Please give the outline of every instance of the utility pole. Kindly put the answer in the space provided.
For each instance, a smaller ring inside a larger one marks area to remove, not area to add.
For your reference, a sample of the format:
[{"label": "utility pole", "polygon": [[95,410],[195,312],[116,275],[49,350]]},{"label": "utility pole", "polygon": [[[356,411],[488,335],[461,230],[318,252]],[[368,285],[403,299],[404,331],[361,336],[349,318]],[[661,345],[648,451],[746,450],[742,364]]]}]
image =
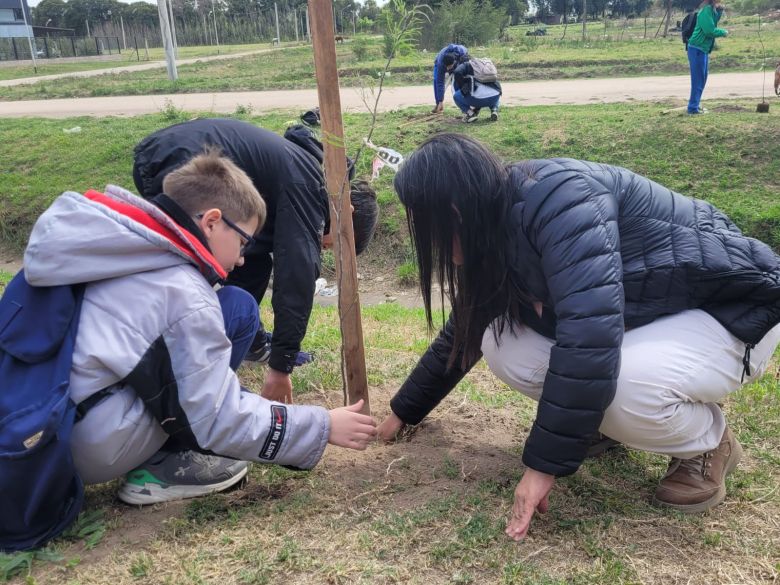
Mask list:
[{"label": "utility pole", "polygon": [[22,11],[25,28],[27,35],[30,50],[31,58],[33,63],[34,71],[37,75],[37,65],[35,51],[33,47],[32,36],[32,32],[31,27],[28,26],[27,16],[23,0],[20,0],[21,9]]},{"label": "utility pole", "polygon": [[169,13],[169,19],[171,30],[171,34],[175,57],[178,58],[178,48],[174,17],[173,11],[172,4],[171,0],[166,0],[167,2]]},{"label": "utility pole", "polygon": [[279,25],[278,12],[277,4],[275,1],[274,6],[275,18],[276,30],[276,34],[277,44],[281,45],[281,41]]},{"label": "utility pole", "polygon": [[586,37],[586,33],[587,11],[587,0],[583,0],[583,4],[582,25],[582,40],[585,41]]},{"label": "utility pole", "polygon": [[305,13],[306,19],[306,29],[308,42],[311,43],[312,41],[310,24],[309,15],[309,11],[308,6]]},{"label": "utility pole", "polygon": [[295,8],[293,8],[293,20],[295,29],[295,33],[296,43],[300,42],[299,41],[299,34],[298,27],[297,12]]},{"label": "utility pole", "polygon": [[123,17],[120,13],[120,23],[122,35],[123,43],[123,47],[126,52],[127,50],[126,39],[124,26],[123,23]]},{"label": "utility pole", "polygon": [[90,33],[89,22],[87,18],[86,21],[86,27],[87,35],[85,36],[89,37],[91,36]]},{"label": "utility pole", "polygon": [[215,40],[218,51],[218,55],[220,53],[220,49],[218,33],[217,26],[216,11],[215,4],[214,0],[212,0],[212,9],[214,25],[215,33]]},{"label": "utility pole", "polygon": [[178,76],[172,39],[170,25],[168,18],[168,8],[166,0],[157,0],[159,19],[160,17],[160,25],[166,57],[166,63],[169,80],[174,81],[178,79]]}]

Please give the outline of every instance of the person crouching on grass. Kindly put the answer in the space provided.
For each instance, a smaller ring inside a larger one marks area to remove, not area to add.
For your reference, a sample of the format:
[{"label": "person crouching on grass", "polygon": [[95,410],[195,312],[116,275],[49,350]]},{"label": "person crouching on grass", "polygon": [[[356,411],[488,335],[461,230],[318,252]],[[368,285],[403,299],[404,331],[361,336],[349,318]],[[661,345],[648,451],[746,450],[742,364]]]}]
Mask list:
[{"label": "person crouching on grass", "polygon": [[654,504],[689,513],[706,511],[725,499],[725,477],[735,469],[743,452],[717,403],[763,374],[780,338],[780,260],[768,245],[744,235],[721,211],[704,201],[687,198],[627,169],[571,159],[531,160],[505,165],[481,143],[458,134],[444,134],[428,139],[406,160],[393,184],[405,208],[416,252],[423,298],[430,326],[432,283],[435,274],[453,305],[445,326],[391,401],[391,413],[378,427],[379,437],[390,442],[405,424],[418,424],[482,357],[502,381],[539,402],[536,419],[525,444],[522,459],[526,469],[515,490],[514,505],[505,532],[516,541],[526,537],[534,511],[545,512],[556,479],[577,472],[598,432],[630,447],[671,456],[671,462],[653,497]]},{"label": "person crouching on grass", "polygon": [[259,320],[257,304],[250,294],[232,285],[213,290],[234,268],[243,264],[243,253],[265,221],[266,205],[244,171],[212,149],[196,157],[165,177],[163,192],[150,202],[112,185],[104,192],[64,193],[36,220],[24,258],[26,278],[33,287],[86,283],[71,372],[71,396],[82,418],[75,424],[70,444],[78,473],[85,484],[106,482],[128,474],[118,493],[121,500],[133,504],[148,504],[203,495],[230,487],[247,474],[248,461],[286,465],[306,469],[316,466],[327,444],[363,450],[376,433],[373,418],[360,414],[361,403],[329,411],[318,406],[293,406],[272,402],[242,388],[235,372],[254,339]]}]

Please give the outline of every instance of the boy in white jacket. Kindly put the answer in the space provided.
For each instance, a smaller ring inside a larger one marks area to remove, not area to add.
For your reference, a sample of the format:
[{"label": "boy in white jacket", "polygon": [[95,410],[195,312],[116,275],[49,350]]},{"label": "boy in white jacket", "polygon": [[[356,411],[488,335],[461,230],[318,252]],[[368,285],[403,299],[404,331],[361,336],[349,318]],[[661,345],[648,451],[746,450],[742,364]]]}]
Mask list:
[{"label": "boy in white jacket", "polygon": [[105,192],[64,193],[40,216],[33,229],[24,258],[26,279],[32,286],[52,286],[87,282],[76,341],[71,374],[71,397],[80,409],[70,442],[76,466],[84,483],[104,482],[128,474],[118,496],[127,503],[144,504],[193,497],[228,488],[247,473],[247,461],[268,462],[308,469],[317,464],[327,443],[363,450],[376,433],[373,418],[360,414],[361,403],[328,411],[320,407],[282,405],[242,389],[235,372],[259,327],[257,305],[249,294],[234,287],[212,288],[243,262],[243,251],[265,220],[265,204],[245,173],[217,152],[205,152],[165,178],[164,193],[150,203],[120,188],[109,186]]}]

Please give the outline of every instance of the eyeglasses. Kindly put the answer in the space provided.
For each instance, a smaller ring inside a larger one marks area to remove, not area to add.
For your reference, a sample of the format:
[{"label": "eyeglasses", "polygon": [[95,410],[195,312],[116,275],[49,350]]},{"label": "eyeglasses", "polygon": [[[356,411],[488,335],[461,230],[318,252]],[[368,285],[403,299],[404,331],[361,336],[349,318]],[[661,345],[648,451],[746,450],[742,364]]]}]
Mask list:
[{"label": "eyeglasses", "polygon": [[[236,225],[236,224],[227,218],[223,214],[221,218],[228,227],[240,235],[244,241],[240,250],[240,255],[244,256],[246,252],[251,246],[255,244],[255,238],[247,233]],[[202,219],[204,214],[195,215],[197,219]]]}]

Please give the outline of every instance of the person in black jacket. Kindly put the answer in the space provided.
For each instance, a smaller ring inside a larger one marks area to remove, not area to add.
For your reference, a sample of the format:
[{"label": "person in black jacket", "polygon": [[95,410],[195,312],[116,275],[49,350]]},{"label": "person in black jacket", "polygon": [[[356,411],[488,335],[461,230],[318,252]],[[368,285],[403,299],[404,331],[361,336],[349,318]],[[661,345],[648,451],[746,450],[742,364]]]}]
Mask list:
[{"label": "person in black jacket", "polygon": [[391,401],[392,414],[377,429],[381,438],[391,441],[404,424],[418,424],[484,355],[490,369],[508,384],[540,402],[522,457],[526,470],[515,491],[515,502],[506,533],[517,541],[525,536],[535,509],[544,513],[556,478],[577,472],[597,431],[631,447],[672,456],[669,469],[655,493],[654,503],[686,512],[704,511],[725,498],[725,476],[736,467],[742,452],[717,402],[763,373],[780,338],[780,259],[766,244],[743,235],[723,213],[704,201],[687,198],[624,168],[569,159],[529,160],[507,166],[477,141],[464,136],[445,133],[427,140],[402,166],[393,183],[406,212],[417,255],[421,288],[430,326],[433,276],[437,274],[453,308],[444,328]]},{"label": "person in black jacket", "polygon": [[[263,397],[281,401],[292,401],[291,372],[296,364],[312,308],[315,284],[320,273],[321,249],[331,246],[329,202],[323,175],[321,144],[308,132],[288,131],[288,139],[248,123],[229,119],[198,119],[164,128],[144,138],[135,148],[133,175],[136,186],[142,196],[150,199],[162,192],[162,182],[166,175],[209,146],[214,146],[246,172],[265,201],[268,213],[266,223],[245,255],[245,264],[230,273],[227,283],[248,291],[259,303],[264,295],[273,270],[274,277],[272,302],[275,326],[272,337],[261,326],[246,359],[267,361],[269,367],[262,392]],[[375,192],[364,186],[351,192],[356,253],[361,254],[373,236],[378,214]]]},{"label": "person in black jacket", "polygon": [[456,103],[463,113],[463,121],[469,123],[476,121],[482,107],[490,108],[490,121],[497,121],[499,104],[502,93],[500,82],[481,83],[474,78],[474,69],[467,59],[456,66],[453,72],[454,79],[453,98]]}]

